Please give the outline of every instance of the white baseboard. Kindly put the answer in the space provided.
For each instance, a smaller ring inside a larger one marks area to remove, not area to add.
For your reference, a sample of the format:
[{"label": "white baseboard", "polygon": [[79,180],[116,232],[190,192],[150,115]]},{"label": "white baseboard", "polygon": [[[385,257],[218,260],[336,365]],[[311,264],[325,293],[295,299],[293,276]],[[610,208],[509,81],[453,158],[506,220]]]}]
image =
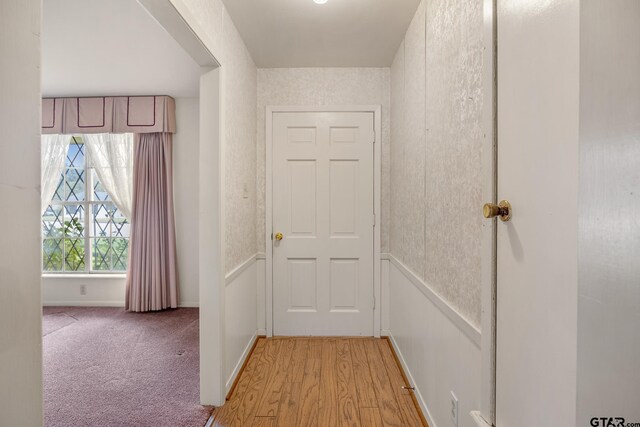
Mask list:
[{"label": "white baseboard", "polygon": [[414,387],[414,393],[420,407],[428,423],[429,427],[437,427],[422,396],[422,395],[407,364],[400,349],[399,348],[391,332],[392,331],[386,331],[394,350],[400,362],[401,366],[409,381],[411,387]]},{"label": "white baseboard", "polygon": [[180,302],[178,306],[178,307],[183,308],[199,308],[199,302],[187,301],[185,302]]},{"label": "white baseboard", "polygon": [[258,336],[258,331],[256,331],[246,346],[240,358],[236,364],[231,374],[226,383],[226,393],[228,393],[232,386],[243,365],[249,354]]},{"label": "white baseboard", "polygon": [[381,330],[381,336],[384,337],[391,337],[391,331],[386,329],[382,329],[384,330]]},{"label": "white baseboard", "polygon": [[478,427],[494,427],[491,425],[484,419],[479,411],[471,411],[470,414],[473,420],[474,420]]},{"label": "white baseboard", "polygon": [[[81,307],[124,307],[124,301],[43,301],[42,305],[45,306],[58,307],[62,306]],[[177,307],[184,308],[199,308],[199,302],[181,302]]]},{"label": "white baseboard", "polygon": [[105,301],[99,300],[101,301],[43,301],[42,304],[44,306],[48,306],[57,307],[61,306],[82,307],[124,307],[124,301]]},{"label": "white baseboard", "polygon": [[260,336],[266,336],[267,334],[266,329],[258,329],[257,331],[257,335]]}]

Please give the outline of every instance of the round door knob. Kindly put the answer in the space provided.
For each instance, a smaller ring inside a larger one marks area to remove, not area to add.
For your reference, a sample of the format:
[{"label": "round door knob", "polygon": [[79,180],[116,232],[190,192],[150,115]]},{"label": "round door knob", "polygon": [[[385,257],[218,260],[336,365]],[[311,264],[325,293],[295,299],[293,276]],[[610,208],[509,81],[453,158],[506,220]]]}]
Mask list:
[{"label": "round door knob", "polygon": [[501,200],[497,205],[493,203],[486,203],[483,208],[483,213],[484,217],[489,219],[492,218],[499,217],[501,221],[505,222],[510,220],[512,215],[512,211],[510,203],[505,200]]},{"label": "round door knob", "polygon": [[275,234],[275,240],[277,241],[281,241],[283,238],[283,234],[279,232]]}]

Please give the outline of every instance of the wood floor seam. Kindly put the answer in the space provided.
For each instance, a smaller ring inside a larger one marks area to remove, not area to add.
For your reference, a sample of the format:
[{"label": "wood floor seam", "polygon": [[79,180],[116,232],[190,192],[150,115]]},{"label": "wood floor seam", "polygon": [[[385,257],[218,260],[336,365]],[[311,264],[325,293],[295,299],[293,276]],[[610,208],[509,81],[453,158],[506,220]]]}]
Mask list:
[{"label": "wood floor seam", "polygon": [[214,426],[223,427],[267,426],[294,427],[397,427],[424,427],[423,417],[412,393],[402,388],[406,383],[406,378],[388,341],[383,339],[356,337],[278,337],[258,339],[239,376],[226,404],[214,411]]}]

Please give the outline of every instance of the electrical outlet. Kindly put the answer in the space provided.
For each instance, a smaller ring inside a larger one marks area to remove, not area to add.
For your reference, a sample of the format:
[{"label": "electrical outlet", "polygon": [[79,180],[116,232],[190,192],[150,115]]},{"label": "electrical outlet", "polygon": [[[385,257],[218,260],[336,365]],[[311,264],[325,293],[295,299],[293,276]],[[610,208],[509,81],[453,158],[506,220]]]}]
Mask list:
[{"label": "electrical outlet", "polygon": [[458,425],[458,400],[456,396],[452,390],[450,393],[451,400],[450,401],[450,414],[451,420],[452,420],[455,427],[459,426]]},{"label": "electrical outlet", "polygon": [[87,285],[84,284],[80,285],[80,295],[84,296],[85,295],[87,294],[86,286]]}]

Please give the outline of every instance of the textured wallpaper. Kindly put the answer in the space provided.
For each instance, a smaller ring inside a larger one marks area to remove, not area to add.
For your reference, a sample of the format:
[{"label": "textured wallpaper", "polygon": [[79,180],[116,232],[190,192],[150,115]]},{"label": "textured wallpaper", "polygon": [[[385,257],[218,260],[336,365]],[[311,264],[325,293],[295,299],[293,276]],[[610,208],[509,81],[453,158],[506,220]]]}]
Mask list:
[{"label": "textured wallpaper", "polygon": [[255,176],[256,154],[256,119],[257,69],[242,39],[225,8],[220,0],[184,0],[194,18],[206,33],[200,37],[223,66],[224,108],[225,178],[226,241],[226,272],[229,272],[256,253],[256,199]]},{"label": "textured wallpaper", "polygon": [[475,326],[479,327],[481,319],[481,220],[482,138],[481,125],[482,103],[482,2],[462,0],[430,0],[421,4],[396,55],[391,71],[391,187],[390,251]]},{"label": "textured wallpaper", "polygon": [[265,120],[266,106],[290,105],[328,106],[337,105],[382,105],[382,167],[381,180],[382,184],[381,195],[381,238],[382,252],[388,252],[389,208],[389,187],[390,111],[389,86],[390,70],[386,68],[298,68],[296,69],[258,69],[258,80],[257,115],[258,119],[257,136],[257,224],[256,235],[259,251],[265,251],[265,194],[266,178],[265,173],[266,151]]}]

